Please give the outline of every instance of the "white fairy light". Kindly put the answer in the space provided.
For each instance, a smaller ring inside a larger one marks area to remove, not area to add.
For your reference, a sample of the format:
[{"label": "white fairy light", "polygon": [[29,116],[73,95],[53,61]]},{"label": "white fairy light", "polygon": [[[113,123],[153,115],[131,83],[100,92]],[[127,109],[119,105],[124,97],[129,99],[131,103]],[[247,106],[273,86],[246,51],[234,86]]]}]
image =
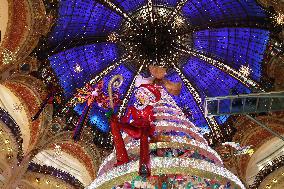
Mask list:
[{"label": "white fairy light", "polygon": [[[242,189],[245,189],[245,187],[238,177],[228,170],[226,168],[218,166],[212,163],[202,160],[190,158],[177,158],[159,157],[155,157],[151,159],[151,167],[154,173],[156,172],[158,173],[162,171],[164,173],[167,168],[172,174],[172,169],[177,168],[183,168],[194,169],[207,172],[221,176],[227,179],[232,181],[236,184]],[[137,172],[139,165],[139,161],[133,161],[118,167],[116,167],[105,173],[97,177],[95,181],[91,183],[91,185],[87,187],[89,189],[98,188],[107,182],[127,174],[130,173]]]}]

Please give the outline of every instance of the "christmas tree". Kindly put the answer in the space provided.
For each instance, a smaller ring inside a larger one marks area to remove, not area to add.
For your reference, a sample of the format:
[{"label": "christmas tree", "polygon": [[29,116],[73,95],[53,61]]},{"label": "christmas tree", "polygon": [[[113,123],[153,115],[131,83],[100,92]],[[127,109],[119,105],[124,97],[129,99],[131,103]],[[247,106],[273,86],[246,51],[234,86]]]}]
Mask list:
[{"label": "christmas tree", "polygon": [[151,177],[142,177],[138,175],[139,161],[139,140],[133,139],[126,135],[123,136],[127,151],[132,161],[126,164],[115,167],[116,160],[115,151],[106,158],[101,165],[96,179],[88,188],[116,189],[121,188],[142,188],[161,189],[172,188],[189,189],[200,188],[204,189],[209,188],[222,188],[226,189],[233,188],[245,188],[241,181],[230,171],[223,167],[223,163],[216,151],[209,147],[207,142],[200,133],[200,129],[195,126],[185,115],[165,89],[160,88],[161,98],[157,103],[153,104],[155,119],[154,123],[156,127],[155,130],[155,137],[150,139],[151,169]]}]

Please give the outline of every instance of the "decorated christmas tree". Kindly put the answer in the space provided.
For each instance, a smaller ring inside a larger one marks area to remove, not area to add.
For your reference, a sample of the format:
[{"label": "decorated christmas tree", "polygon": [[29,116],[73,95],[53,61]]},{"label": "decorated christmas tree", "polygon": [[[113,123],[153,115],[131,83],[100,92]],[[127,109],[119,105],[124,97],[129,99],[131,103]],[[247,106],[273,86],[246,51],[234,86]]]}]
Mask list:
[{"label": "decorated christmas tree", "polygon": [[127,153],[129,158],[129,162],[117,165],[117,155],[115,150],[104,160],[99,169],[96,180],[87,188],[115,189],[122,188],[132,189],[133,188],[166,189],[170,188],[174,189],[215,188],[245,188],[241,181],[230,171],[223,167],[223,163],[219,155],[213,149],[209,147],[207,142],[200,133],[200,129],[195,126],[185,115],[165,89],[162,87],[159,88],[161,96],[158,102],[152,103],[155,120],[151,123],[155,125],[155,131],[153,137],[149,137],[149,146],[151,175],[148,170],[144,176],[139,164],[140,156],[139,149],[140,145],[140,141],[133,138],[126,134],[122,135]]}]

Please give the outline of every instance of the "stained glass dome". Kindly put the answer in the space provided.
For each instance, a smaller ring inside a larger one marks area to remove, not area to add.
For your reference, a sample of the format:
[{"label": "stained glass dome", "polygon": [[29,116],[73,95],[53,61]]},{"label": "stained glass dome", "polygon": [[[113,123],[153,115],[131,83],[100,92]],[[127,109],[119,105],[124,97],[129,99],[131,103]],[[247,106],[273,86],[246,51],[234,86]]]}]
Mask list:
[{"label": "stained glass dome", "polygon": [[[268,15],[254,0],[152,0],[60,0],[58,18],[49,37],[49,42],[54,47],[53,52],[49,57],[50,64],[59,80],[61,86],[64,90],[64,95],[67,99],[72,98],[77,88],[81,88],[94,77],[100,77],[106,84],[113,75],[119,74],[124,77],[123,86],[119,89],[123,99],[128,98],[125,105],[133,103],[134,97],[132,89],[133,81],[137,74],[141,74],[145,77],[149,76],[148,65],[157,65],[167,67],[167,80],[182,82],[182,93],[178,96],[172,96],[180,108],[191,112],[190,120],[205,132],[225,122],[228,117],[224,116],[209,118],[204,118],[203,102],[205,97],[210,97],[249,93],[262,90],[262,63],[263,55],[269,40],[269,31],[263,24]],[[109,132],[109,126],[105,116],[106,110],[94,104],[89,119],[93,125],[103,132]],[[79,105],[74,108],[80,115],[83,109],[83,105]],[[107,86],[103,89],[107,92]]]}]

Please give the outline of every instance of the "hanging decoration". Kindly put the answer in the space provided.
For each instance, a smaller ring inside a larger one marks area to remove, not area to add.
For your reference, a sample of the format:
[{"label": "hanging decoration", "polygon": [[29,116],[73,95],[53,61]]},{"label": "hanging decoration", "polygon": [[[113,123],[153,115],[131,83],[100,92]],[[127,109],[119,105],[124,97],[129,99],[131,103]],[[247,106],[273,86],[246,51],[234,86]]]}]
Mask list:
[{"label": "hanging decoration", "polygon": [[[86,103],[82,113],[78,121],[74,131],[73,137],[74,141],[79,141],[83,126],[86,124],[87,118],[95,102],[99,107],[106,109],[110,108],[109,107],[114,110],[114,106],[120,103],[119,95],[118,92],[110,93],[110,96],[105,95],[103,91],[103,86],[104,84],[102,79],[96,86],[94,86],[88,83],[81,89],[77,89],[77,94],[67,103],[67,107],[73,107],[77,105],[77,104],[81,104]],[[121,85],[123,80],[122,76],[116,75],[111,79],[110,84],[114,86],[114,87],[118,89]],[[121,79],[118,82],[117,79]],[[66,108],[65,111],[67,110]]]},{"label": "hanging decoration", "polygon": [[74,72],[79,73],[83,71],[83,70],[79,64],[77,62],[76,65],[74,67]]},{"label": "hanging decoration", "polygon": [[248,67],[250,66],[246,65],[248,66],[242,65],[241,66],[239,70],[240,73],[243,74],[244,77],[248,77],[251,73],[252,69]]},{"label": "hanging decoration", "polygon": [[229,146],[235,149],[236,150],[234,154],[235,156],[247,154],[251,156],[252,156],[254,152],[254,148],[253,150],[251,145],[247,146],[242,146],[238,143],[234,142],[226,142],[221,144],[224,146]]},{"label": "hanging decoration", "polygon": [[168,80],[165,78],[166,74],[166,68],[163,67],[150,65],[149,68],[149,70],[151,74],[153,77],[153,83],[161,85],[165,87],[168,93],[169,93],[173,95],[179,95],[181,90],[182,84],[180,82],[176,83],[177,82],[172,82]]},{"label": "hanging decoration", "polygon": [[47,88],[47,91],[49,91],[48,95],[46,97],[41,104],[37,112],[31,119],[33,121],[37,120],[42,112],[48,103],[49,104],[53,104],[53,100],[57,100],[56,101],[59,105],[61,102],[61,100],[59,96],[60,94],[60,89],[57,88],[59,87],[56,87],[51,84],[49,84]]},{"label": "hanging decoration", "polygon": [[276,25],[280,25],[280,26],[284,25],[284,14],[279,12],[280,13],[277,13],[270,17],[273,19],[273,20],[275,24]]}]

